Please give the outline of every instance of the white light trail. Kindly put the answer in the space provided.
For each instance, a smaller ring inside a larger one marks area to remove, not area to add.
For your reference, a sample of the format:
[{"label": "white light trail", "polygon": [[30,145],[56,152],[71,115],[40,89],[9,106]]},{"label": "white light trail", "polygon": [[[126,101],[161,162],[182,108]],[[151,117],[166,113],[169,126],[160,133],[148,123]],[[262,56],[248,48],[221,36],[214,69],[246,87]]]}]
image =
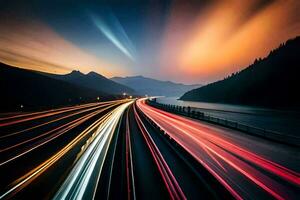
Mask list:
[{"label": "white light trail", "polygon": [[54,198],[55,200],[62,199],[86,199],[84,198],[93,199],[94,195],[102,169],[105,158],[110,144],[114,133],[117,127],[118,123],[122,116],[125,110],[133,101],[124,104],[120,106],[113,111],[111,115],[98,129],[94,135],[93,141],[89,145],[84,151],[81,156],[76,163],[74,167],[56,194]]}]

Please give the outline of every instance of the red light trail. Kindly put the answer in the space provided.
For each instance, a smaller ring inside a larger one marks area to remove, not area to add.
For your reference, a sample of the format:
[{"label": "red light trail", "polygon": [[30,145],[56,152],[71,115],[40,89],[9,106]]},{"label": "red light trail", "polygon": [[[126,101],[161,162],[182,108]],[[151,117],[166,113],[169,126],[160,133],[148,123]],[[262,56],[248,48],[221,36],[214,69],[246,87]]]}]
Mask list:
[{"label": "red light trail", "polygon": [[[255,197],[256,193],[263,191],[277,199],[293,199],[294,194],[293,191],[299,189],[300,183],[300,173],[279,164],[273,160],[269,158],[263,153],[265,149],[261,146],[254,144],[254,149],[245,147],[244,142],[251,139],[245,137],[244,141],[242,136],[239,136],[240,142],[230,137],[225,133],[227,129],[220,129],[203,125],[197,121],[173,114],[154,108],[148,105],[142,100],[137,100],[137,107],[143,112],[172,138],[196,159],[230,191],[235,198],[240,199],[247,197]],[[256,188],[255,192],[251,195],[245,191],[253,191],[249,188]],[[279,178],[284,181],[278,181]]]},{"label": "red light trail", "polygon": [[144,125],[135,108],[134,106],[134,108],[135,118],[137,122],[139,128],[142,133],[143,136],[152,155],[154,160],[165,183],[167,189],[169,193],[171,199],[186,199],[186,198],[176,179],[173,174],[168,165],[161,154],[158,148],[155,144],[147,130]]}]

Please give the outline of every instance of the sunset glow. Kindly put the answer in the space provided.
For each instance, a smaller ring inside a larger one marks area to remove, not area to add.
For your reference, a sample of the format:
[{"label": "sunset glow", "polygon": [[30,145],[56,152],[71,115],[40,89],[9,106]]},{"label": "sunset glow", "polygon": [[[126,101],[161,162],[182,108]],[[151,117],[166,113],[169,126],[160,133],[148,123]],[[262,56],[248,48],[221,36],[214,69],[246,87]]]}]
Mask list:
[{"label": "sunset glow", "polygon": [[83,199],[87,200],[102,199],[160,199],[183,200],[213,199],[298,200],[300,195],[300,134],[300,98],[299,94],[300,54],[300,0],[97,0],[11,0],[0,3],[0,89],[1,93],[0,116],[0,199]]},{"label": "sunset glow", "polygon": [[[185,1],[175,1],[170,4],[153,5],[147,7],[147,15],[142,18],[129,14],[130,22],[124,18],[123,10],[100,9],[96,12],[89,5],[82,5],[88,12],[81,11],[82,18],[64,17],[63,11],[57,14],[61,16],[59,21],[53,16],[41,17],[37,14],[24,17],[23,8],[15,8],[21,12],[11,13],[3,12],[0,24],[0,61],[12,65],[35,70],[61,74],[76,70],[84,72],[95,71],[109,77],[113,76],[140,75],[189,83],[205,83],[217,80],[246,67],[257,58],[267,56],[270,51],[278,46],[283,42],[300,34],[300,19],[297,12],[300,8],[300,4],[298,0],[278,1],[263,1],[259,0],[243,2],[234,0],[232,1],[207,1],[197,3]],[[101,21],[105,25],[110,34],[104,33],[97,23]],[[72,12],[73,7],[64,7],[67,11]],[[136,5],[137,8],[143,8],[144,4]],[[111,18],[101,18],[102,14]],[[97,17],[91,18],[97,12]],[[73,30],[75,26],[79,31]],[[72,30],[75,34],[69,34]],[[62,26],[63,22],[68,25]],[[86,27],[81,29],[77,26]]]},{"label": "sunset glow", "polygon": [[[281,43],[300,34],[300,20],[295,14],[299,8],[299,2],[295,1],[275,1],[262,6],[260,1],[243,2],[239,1],[224,1],[222,2],[217,2],[212,5],[205,7],[199,15],[188,18],[184,21],[177,20],[178,15],[186,16],[179,8],[173,11],[173,20],[166,33],[166,43],[162,52],[166,52],[162,59],[163,65],[166,71],[170,65],[178,67],[178,73],[185,73],[188,78],[186,81],[190,79],[194,80],[201,79],[214,80],[219,79],[233,72],[240,70],[253,62],[255,58],[264,57]],[[184,27],[190,27],[185,30]]]}]

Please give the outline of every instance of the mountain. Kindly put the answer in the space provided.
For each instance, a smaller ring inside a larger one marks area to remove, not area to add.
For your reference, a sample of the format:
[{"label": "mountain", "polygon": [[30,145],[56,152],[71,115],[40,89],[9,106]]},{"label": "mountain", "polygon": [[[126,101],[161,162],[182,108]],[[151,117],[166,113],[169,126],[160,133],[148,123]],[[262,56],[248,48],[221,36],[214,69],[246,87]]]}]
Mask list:
[{"label": "mountain", "polygon": [[6,64],[0,63],[0,84],[1,98],[0,111],[15,111],[20,110],[22,104],[23,110],[32,109],[48,108],[59,106],[94,101],[99,97],[103,100],[113,97],[105,93],[72,84],[46,76],[38,72],[12,67]]},{"label": "mountain", "polygon": [[284,44],[281,44],[279,48],[272,50],[266,58],[262,59],[256,59],[255,62],[243,70],[224,79],[190,91],[184,94],[180,99],[183,100],[195,101],[216,102],[235,104],[254,105],[280,108],[283,107],[300,107],[300,94],[299,96],[300,86],[300,37],[295,37],[297,38],[288,41]]},{"label": "mountain", "polygon": [[162,81],[154,79],[141,76],[134,76],[130,77],[115,77],[111,78],[111,80],[127,86],[134,89],[137,93],[141,95],[160,96],[170,96],[177,97],[194,88],[196,88],[200,86],[201,85],[185,85],[180,83],[176,83],[168,81]]},{"label": "mountain", "polygon": [[134,92],[134,90],[128,87],[121,84],[115,82],[95,72],[91,72],[87,74],[86,75],[78,71],[73,71],[70,73],[65,75],[49,74],[45,74],[48,76],[52,78],[65,81],[79,86],[83,86],[90,89],[97,90],[97,91],[112,94],[116,94],[120,95],[124,93],[125,92],[129,94],[135,93]]}]

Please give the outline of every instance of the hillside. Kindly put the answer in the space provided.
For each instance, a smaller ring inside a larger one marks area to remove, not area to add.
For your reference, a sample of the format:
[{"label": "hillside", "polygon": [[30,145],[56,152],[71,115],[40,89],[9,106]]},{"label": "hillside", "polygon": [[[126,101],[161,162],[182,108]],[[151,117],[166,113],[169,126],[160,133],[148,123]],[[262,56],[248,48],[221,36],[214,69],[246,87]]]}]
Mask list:
[{"label": "hillside", "polygon": [[300,89],[299,76],[300,68],[299,70],[300,56],[300,37],[296,38],[288,41],[284,44],[280,45],[280,47],[270,52],[270,53],[266,58],[257,60],[245,69],[224,79],[190,91],[186,93],[180,98],[181,100],[198,101],[238,104],[275,107],[300,107],[300,97],[299,93]]},{"label": "hillside", "polygon": [[83,86],[87,88],[101,92],[120,95],[124,93],[125,92],[130,94],[134,93],[134,90],[126,86],[113,81],[97,73],[93,72],[91,72],[87,74],[86,75],[78,71],[73,71],[70,73],[65,75],[47,74],[46,75],[52,78],[65,81],[74,84],[74,85]]},{"label": "hillside", "polygon": [[57,80],[33,71],[12,67],[6,64],[0,63],[0,82],[1,98],[0,111],[15,111],[20,110],[22,104],[23,107],[22,110],[31,109],[37,109],[45,107],[54,107],[62,105],[66,105],[94,101],[100,96],[101,100],[113,97],[105,93],[83,87],[78,86],[59,80]]},{"label": "hillside", "polygon": [[201,85],[185,85],[180,83],[176,83],[168,81],[162,81],[154,79],[141,76],[134,76],[130,77],[114,77],[110,79],[114,81],[127,86],[134,89],[137,93],[141,95],[162,96],[171,96],[176,97],[180,96],[191,89],[199,87]]}]

